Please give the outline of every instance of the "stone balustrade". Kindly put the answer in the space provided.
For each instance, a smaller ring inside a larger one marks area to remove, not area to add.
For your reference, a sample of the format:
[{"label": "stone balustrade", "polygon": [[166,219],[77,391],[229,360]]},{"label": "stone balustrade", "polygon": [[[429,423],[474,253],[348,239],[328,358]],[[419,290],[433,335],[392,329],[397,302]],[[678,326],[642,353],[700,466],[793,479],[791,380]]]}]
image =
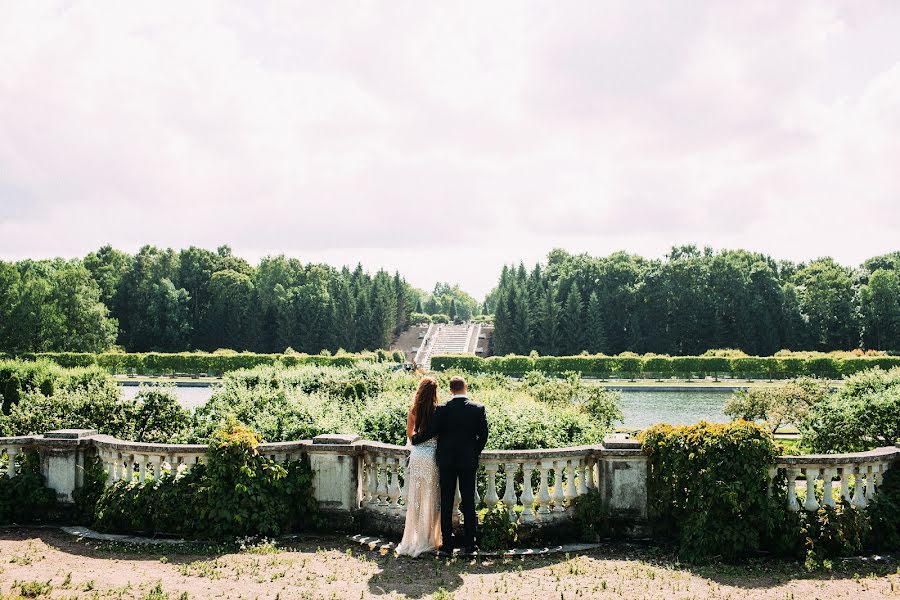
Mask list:
[{"label": "stone balustrade", "polygon": [[[623,525],[617,530],[626,536],[645,537],[650,533],[647,523],[647,459],[636,440],[624,435],[609,436],[602,445],[536,450],[487,450],[482,455],[475,504],[491,508],[502,502],[512,519],[528,530],[567,524],[577,497],[596,491],[611,519]],[[364,440],[352,435],[321,435],[311,440],[260,444],[258,452],[277,461],[307,460],[312,470],[314,496],[335,527],[355,527],[400,533],[406,513],[408,448]],[[140,443],[120,440],[88,430],[60,430],[41,435],[0,438],[0,472],[12,478],[20,467],[19,455],[27,451],[38,451],[42,473],[62,503],[72,502],[72,493],[82,484],[85,465],[92,456],[100,457],[110,485],[119,481],[148,481],[169,470],[188,469],[205,460],[206,445]],[[821,506],[834,506],[843,499],[855,507],[865,507],[875,498],[883,473],[900,459],[900,448],[890,447],[854,454],[783,456],[769,470],[769,494],[784,485],[789,509],[815,511]]]},{"label": "stone balustrade", "polygon": [[[875,498],[883,474],[900,456],[900,447],[890,446],[864,452],[833,455],[822,454],[818,455],[781,456],[769,471],[769,493],[772,494],[774,483],[782,476],[785,480],[787,504],[790,511],[798,512],[801,508],[812,513],[822,506],[835,506],[843,500],[855,507],[864,508]],[[798,496],[798,491],[803,498],[802,506]]]}]

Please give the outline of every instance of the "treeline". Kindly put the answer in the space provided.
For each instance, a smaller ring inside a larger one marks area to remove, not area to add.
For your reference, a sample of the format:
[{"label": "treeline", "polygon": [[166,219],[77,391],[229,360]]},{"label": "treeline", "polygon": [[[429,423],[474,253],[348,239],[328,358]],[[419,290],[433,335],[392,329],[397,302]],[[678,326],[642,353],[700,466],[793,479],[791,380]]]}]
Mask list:
[{"label": "treeline", "polygon": [[234,255],[226,245],[214,252],[194,247],[177,251],[145,245],[135,256],[106,246],[80,260],[26,260],[0,263],[0,350],[12,353],[57,351],[102,352],[117,343],[132,352],[230,349],[279,354],[288,348],[311,354],[342,349],[350,352],[387,347],[397,333],[406,327],[413,309],[423,296],[399,275],[380,271],[371,275],[358,266],[353,270],[320,264],[307,264],[285,256],[265,257],[257,267]]},{"label": "treeline", "polygon": [[527,354],[534,349],[543,355],[573,355],[581,352],[615,354],[627,351],[676,355],[698,355],[712,348],[738,348],[751,355],[771,355],[781,349],[826,351],[859,347],[900,351],[900,251],[866,260],[859,268],[845,267],[828,258],[797,264],[742,250],[717,251],[687,246],[674,248],[664,260],[651,260],[621,252],[605,257],[570,254],[562,250],[551,251],[546,262],[528,271],[524,265],[503,268],[497,288],[488,297],[487,308],[494,313],[493,354]]},{"label": "treeline", "polygon": [[900,366],[900,356],[837,356],[824,354],[773,356],[642,356],[626,353],[618,356],[594,355],[566,356],[495,356],[486,358],[470,355],[441,355],[432,357],[431,366],[435,371],[462,370],[472,373],[494,373],[517,376],[536,371],[546,375],[559,376],[572,372],[591,377],[641,378],[645,379],[718,377],[729,375],[735,377],[785,379],[804,376],[838,378],[878,367],[885,370]]}]

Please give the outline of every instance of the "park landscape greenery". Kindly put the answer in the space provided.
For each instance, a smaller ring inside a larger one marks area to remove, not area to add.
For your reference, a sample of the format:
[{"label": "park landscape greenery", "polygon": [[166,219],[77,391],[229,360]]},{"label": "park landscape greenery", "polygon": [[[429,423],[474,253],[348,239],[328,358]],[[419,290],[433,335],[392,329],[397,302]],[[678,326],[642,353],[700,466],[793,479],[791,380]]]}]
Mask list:
[{"label": "park landscape greenery", "polygon": [[[6,435],[23,435],[64,427],[89,427],[122,438],[150,442],[197,442],[211,445],[208,467],[171,473],[153,482],[129,481],[104,489],[99,464],[88,468],[87,484],[78,499],[82,520],[104,530],[221,538],[257,533],[273,535],[317,525],[309,469],[302,461],[277,466],[255,452],[259,442],[309,438],[320,433],[346,432],[389,443],[403,443],[406,413],[417,377],[390,364],[364,360],[350,366],[266,365],[229,372],[209,402],[190,413],[179,406],[172,388],[144,386],[133,400],[121,400],[111,374],[97,366],[67,369],[46,361],[8,361],[2,364],[4,393],[15,391],[0,420],[0,430]],[[686,561],[733,560],[760,550],[791,556],[805,556],[811,568],[826,565],[833,556],[896,548],[900,535],[900,479],[890,470],[875,502],[864,511],[844,505],[811,513],[788,513],[780,484],[773,498],[766,496],[767,469],[781,449],[771,433],[777,423],[791,421],[802,431],[801,450],[829,452],[860,450],[900,441],[900,369],[875,369],[850,375],[835,393],[819,379],[799,378],[757,394],[755,389],[735,396],[726,410],[737,419],[730,424],[700,424],[681,427],[658,425],[642,433],[642,445],[650,460],[650,494],[656,537],[673,541]],[[503,449],[542,448],[598,443],[621,418],[615,395],[572,374],[556,378],[534,370],[517,381],[500,374],[467,374],[474,396],[487,405],[492,433],[487,447]],[[22,522],[42,511],[24,514],[20,497],[34,498],[29,507],[46,508],[53,500],[43,490],[36,462],[26,454],[21,475],[0,481],[0,518]],[[574,520],[588,540],[611,532],[598,496],[590,494],[579,498]],[[499,509],[486,515],[485,539],[500,547],[516,543],[516,530]],[[185,506],[194,507],[193,519],[178,517]],[[452,373],[439,373],[443,385]]]}]

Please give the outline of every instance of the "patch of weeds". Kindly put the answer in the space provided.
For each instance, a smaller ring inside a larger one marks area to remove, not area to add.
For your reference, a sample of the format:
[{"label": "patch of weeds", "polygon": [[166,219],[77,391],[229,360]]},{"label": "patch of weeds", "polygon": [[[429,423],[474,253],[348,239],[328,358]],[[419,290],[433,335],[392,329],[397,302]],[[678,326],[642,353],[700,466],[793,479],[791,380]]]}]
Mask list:
[{"label": "patch of weeds", "polygon": [[35,598],[50,594],[53,588],[50,582],[26,581],[28,582],[21,582],[18,584],[20,596],[27,598]]}]

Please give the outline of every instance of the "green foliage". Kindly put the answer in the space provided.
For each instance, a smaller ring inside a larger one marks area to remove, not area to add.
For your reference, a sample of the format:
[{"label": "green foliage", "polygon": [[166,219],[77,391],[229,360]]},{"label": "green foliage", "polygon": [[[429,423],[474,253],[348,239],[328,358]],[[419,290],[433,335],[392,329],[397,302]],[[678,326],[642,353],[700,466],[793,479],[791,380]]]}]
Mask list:
[{"label": "green foliage", "polygon": [[844,452],[861,451],[881,446],[893,445],[900,440],[900,367],[887,371],[875,369],[850,376],[840,390],[812,406],[807,415],[799,424],[805,444],[815,452]]},{"label": "green foliage", "polygon": [[0,397],[4,414],[9,414],[12,408],[29,392],[39,392],[45,395],[52,395],[59,390],[75,390],[97,385],[108,385],[114,383],[109,374],[95,367],[67,369],[45,360],[39,360],[34,362],[13,360],[1,360],[0,365]]},{"label": "green foliage", "polygon": [[[193,441],[203,443],[231,414],[271,441],[308,439],[322,433],[356,433],[367,439],[396,444],[405,444],[407,414],[417,383],[417,375],[391,370],[388,366],[360,365],[351,368],[303,367],[292,369],[263,367],[229,373],[208,402],[194,412]],[[618,395],[582,383],[576,378],[519,383],[496,375],[468,375],[472,396],[486,405],[491,432],[487,447],[510,449],[553,447],[599,442],[621,416],[617,405]],[[441,388],[447,390],[448,374],[441,374]]]},{"label": "green foliage", "polygon": [[485,550],[506,550],[516,545],[518,541],[518,523],[510,518],[508,507],[501,500],[493,507],[485,510],[482,523],[479,527],[479,537],[478,541],[481,548]]},{"label": "green foliage", "polygon": [[595,543],[609,533],[609,511],[599,491],[591,489],[588,493],[575,498],[574,505],[573,519],[583,542]]},{"label": "green foliage", "polygon": [[875,550],[886,551],[896,551],[900,546],[900,469],[894,467],[883,474],[881,485],[877,488],[878,492],[874,500],[867,509],[869,514],[872,532],[878,532],[870,537]]},{"label": "green foliage", "polygon": [[16,456],[19,465],[17,474],[10,479],[4,475],[0,479],[0,524],[27,523],[38,521],[50,509],[56,504],[56,497],[54,491],[44,486],[45,482],[40,470],[40,459],[36,452],[26,452]]},{"label": "green foliage", "polygon": [[800,423],[806,416],[811,407],[825,399],[830,390],[827,382],[811,378],[799,378],[775,387],[757,387],[736,391],[725,404],[722,412],[734,419],[742,419],[750,421],[764,421],[768,430],[774,432],[782,425]]},{"label": "green foliage", "polygon": [[[900,349],[900,261],[881,257],[868,261],[858,269],[847,268],[826,257],[799,265],[743,250],[720,250],[682,246],[673,248],[662,261],[618,252],[606,257],[575,255],[557,248],[529,272],[523,264],[503,267],[496,288],[489,294],[486,303],[495,314],[494,354],[526,354],[535,349],[542,355],[571,354],[581,350],[617,354],[625,351],[690,356],[700,355],[710,348],[736,347],[750,355],[770,355],[783,348],[826,351],[856,347],[861,338],[866,348]],[[836,376],[841,373],[827,368],[794,372],[790,375]]]},{"label": "green foliage", "polygon": [[761,534],[765,529],[769,502],[766,495],[769,466],[775,461],[775,446],[770,433],[755,424],[744,421],[738,421],[728,424],[712,424],[704,422],[691,426],[675,427],[657,424],[642,433],[642,449],[648,456],[648,480],[650,505],[657,529],[660,533],[673,535],[678,542],[680,554],[687,560],[700,561],[718,558],[729,559],[760,548]]},{"label": "green foliage", "polygon": [[173,387],[158,387],[142,386],[133,399],[121,399],[118,387],[107,375],[105,379],[89,381],[85,386],[58,389],[48,396],[37,390],[30,392],[13,407],[6,422],[6,427],[10,435],[38,434],[57,429],[74,428],[95,429],[102,433],[123,439],[141,442],[179,442],[185,439],[191,427],[191,415],[179,404]]},{"label": "green foliage", "polygon": [[468,355],[437,355],[432,358],[431,367],[437,371],[462,370],[474,373],[500,373],[518,377],[531,370],[537,370],[549,375],[558,375],[568,372],[576,372],[585,376],[629,378],[633,377],[654,378],[664,375],[682,378],[699,378],[713,375],[720,376],[729,375],[750,378],[841,377],[876,367],[887,368],[900,366],[900,357],[824,355],[817,353],[794,354],[764,357],[736,356],[730,358],[722,356],[652,356],[641,357],[625,353],[618,356],[590,355],[566,356],[494,356],[486,358]]},{"label": "green foliage", "polygon": [[169,471],[153,481],[123,480],[105,490],[96,505],[95,526],[104,531],[178,534],[185,537],[209,539],[232,539],[243,536],[274,536],[310,528],[319,523],[318,507],[312,492],[312,472],[306,460],[279,463],[258,454],[259,439],[253,431],[231,418],[224,426],[213,433],[208,450],[206,463],[173,472]]},{"label": "green foliage", "polygon": [[97,511],[97,505],[106,488],[107,475],[102,460],[97,456],[93,456],[86,459],[83,474],[82,485],[74,490],[73,497],[76,510],[76,516],[81,523],[92,524]]}]

